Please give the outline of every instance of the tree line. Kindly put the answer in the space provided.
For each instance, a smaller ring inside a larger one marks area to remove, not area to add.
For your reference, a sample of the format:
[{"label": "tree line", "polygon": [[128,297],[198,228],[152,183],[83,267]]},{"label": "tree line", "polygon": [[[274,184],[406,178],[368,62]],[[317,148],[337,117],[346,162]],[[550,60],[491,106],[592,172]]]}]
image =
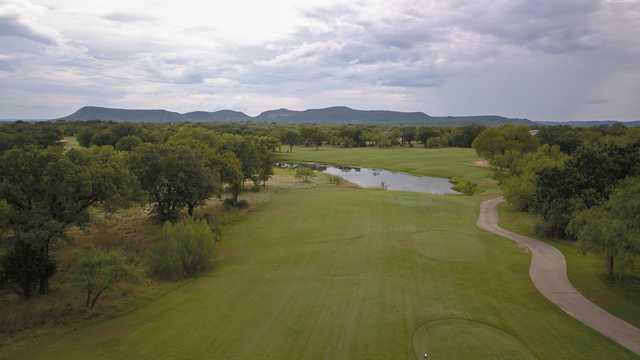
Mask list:
[{"label": "tree line", "polygon": [[575,128],[564,126],[543,127],[534,132],[526,127],[509,125],[485,130],[474,141],[473,146],[480,156],[487,158],[494,167],[496,176],[507,200],[517,209],[541,215],[543,221],[539,230],[546,235],[578,242],[582,250],[596,252],[603,256],[607,274],[614,278],[634,277],[634,261],[640,251],[640,130],[619,125],[594,128]]},{"label": "tree line", "polygon": [[[175,222],[184,216],[191,217],[196,209],[211,197],[222,197],[225,192],[231,195],[226,201],[229,206],[238,206],[238,196],[247,182],[263,186],[273,173],[274,151],[278,143],[277,139],[260,135],[242,135],[220,132],[195,125],[172,126],[123,124],[92,122],[86,124],[16,123],[0,127],[0,139],[3,145],[0,156],[0,284],[24,298],[49,292],[49,278],[56,272],[57,263],[52,253],[71,227],[87,225],[90,209],[101,209],[107,213],[134,204],[142,204],[149,208],[149,214],[159,221]],[[97,264],[113,266],[113,258],[90,254],[83,268],[87,271]],[[80,148],[66,148],[63,136],[76,136],[81,144]]]},{"label": "tree line", "polygon": [[353,125],[342,125],[338,126],[326,125],[321,126],[311,125],[294,125],[284,126],[275,127],[274,134],[282,144],[289,146],[289,152],[296,145],[317,147],[324,144],[343,147],[376,147],[385,148],[395,146],[408,146],[412,147],[419,144],[424,147],[432,148],[451,147],[470,147],[473,141],[486,127],[473,125],[452,128],[440,127],[414,126]]}]

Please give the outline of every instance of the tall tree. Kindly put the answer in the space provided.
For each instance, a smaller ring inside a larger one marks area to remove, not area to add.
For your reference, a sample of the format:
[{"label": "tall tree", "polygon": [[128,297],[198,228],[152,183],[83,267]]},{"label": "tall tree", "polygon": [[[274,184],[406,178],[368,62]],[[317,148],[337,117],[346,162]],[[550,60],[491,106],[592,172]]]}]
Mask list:
[{"label": "tall tree", "polygon": [[300,134],[297,130],[293,129],[286,129],[283,134],[281,140],[283,143],[289,146],[289,152],[292,152],[292,150],[294,146],[299,144],[300,140]]},{"label": "tall tree", "polygon": [[512,125],[504,125],[500,127],[488,128],[481,132],[474,140],[472,145],[479,155],[491,161],[495,161],[499,156],[511,151],[512,152],[523,154],[533,151],[538,147],[539,143],[537,139],[529,133],[529,128],[524,126]]},{"label": "tall tree", "polygon": [[609,276],[616,277],[623,276],[625,271],[629,269],[634,259],[640,252],[640,177],[626,179],[617,186],[607,201],[600,205],[588,210],[583,211],[574,218],[569,225],[569,230],[578,240],[583,250],[588,251],[594,251],[603,255],[605,259],[606,271]]},{"label": "tall tree", "polygon": [[232,196],[232,202],[234,205],[238,204],[238,199],[242,186],[243,179],[242,164],[232,152],[226,152],[219,157],[220,168],[220,175],[222,182],[228,186]]},{"label": "tall tree", "polygon": [[412,145],[412,140],[413,142],[416,137],[416,128],[411,126],[406,126],[401,129],[401,138],[402,144],[409,143],[407,144]]},{"label": "tall tree", "polygon": [[64,153],[58,148],[40,150],[33,146],[21,149],[11,149],[0,156],[0,197],[8,206],[10,215],[6,226],[9,230],[5,240],[9,243],[10,251],[3,264],[3,271],[10,273],[8,281],[12,283],[19,294],[25,297],[31,296],[36,289],[42,294],[48,293],[48,280],[56,268],[50,254],[51,244],[64,237],[67,228],[73,225],[81,225],[89,220],[88,207],[101,205],[110,209],[123,205],[132,197],[135,186],[135,180],[126,168],[122,157],[111,148],[98,148],[80,151],[74,150]]},{"label": "tall tree", "polygon": [[439,133],[436,129],[429,127],[423,126],[418,129],[417,134],[417,139],[422,143],[424,147],[427,147],[427,143],[430,138],[436,137],[440,134]]},{"label": "tall tree", "polygon": [[550,234],[562,237],[568,235],[566,227],[576,213],[582,210],[591,208],[598,205],[607,200],[614,185],[626,177],[640,175],[640,142],[621,144],[606,142],[580,147],[571,158],[566,161],[563,166],[542,169],[537,173],[536,202],[536,211],[543,215],[544,219],[545,230]]},{"label": "tall tree", "polygon": [[153,213],[161,221],[176,221],[179,217],[182,210],[187,208],[189,214],[193,215],[193,210],[217,192],[219,182],[216,173],[207,167],[207,160],[202,153],[184,145],[176,145],[164,144],[160,145],[150,144],[144,144],[139,146],[131,153],[130,162],[131,171],[136,175],[142,188],[153,205]]}]

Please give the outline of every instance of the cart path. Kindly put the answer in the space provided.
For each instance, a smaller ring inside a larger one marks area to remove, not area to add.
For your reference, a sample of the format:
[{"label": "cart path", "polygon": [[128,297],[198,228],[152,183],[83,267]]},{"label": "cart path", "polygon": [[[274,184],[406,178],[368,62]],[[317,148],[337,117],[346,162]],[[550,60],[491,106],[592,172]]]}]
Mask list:
[{"label": "cart path", "polygon": [[547,243],[506,230],[498,226],[498,216],[496,206],[504,201],[503,196],[482,202],[477,225],[482,229],[509,239],[526,248],[531,252],[532,257],[529,274],[536,288],[549,300],[571,316],[640,356],[640,329],[609,313],[591,302],[576,290],[570,282],[567,276],[565,259],[561,252]]}]

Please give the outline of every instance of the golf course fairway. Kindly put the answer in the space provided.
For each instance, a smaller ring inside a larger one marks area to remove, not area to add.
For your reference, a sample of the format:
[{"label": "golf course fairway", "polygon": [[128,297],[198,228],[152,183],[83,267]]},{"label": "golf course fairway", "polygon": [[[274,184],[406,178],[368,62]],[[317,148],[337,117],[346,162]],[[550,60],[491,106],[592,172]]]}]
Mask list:
[{"label": "golf course fairway", "polygon": [[[123,316],[82,327],[60,335],[36,338],[7,346],[0,351],[0,359],[414,359],[426,352],[433,359],[636,359],[633,354],[578,322],[544,299],[533,286],[528,275],[530,256],[510,241],[480,230],[475,226],[482,196],[447,196],[362,189],[324,184],[284,189],[270,200],[224,230],[213,270],[149,304]],[[469,168],[473,177],[482,172]],[[457,164],[462,176],[466,168]]]}]

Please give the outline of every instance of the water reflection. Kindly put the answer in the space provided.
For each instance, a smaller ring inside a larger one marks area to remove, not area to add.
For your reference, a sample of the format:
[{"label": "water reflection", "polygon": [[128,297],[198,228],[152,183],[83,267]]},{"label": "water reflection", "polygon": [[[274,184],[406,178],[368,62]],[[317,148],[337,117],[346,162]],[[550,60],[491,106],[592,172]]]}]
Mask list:
[{"label": "water reflection", "polygon": [[448,179],[423,176],[415,176],[404,173],[387,171],[389,170],[354,167],[335,166],[310,163],[279,163],[278,166],[283,167],[292,167],[305,166],[324,173],[338,176],[361,187],[368,188],[382,188],[386,190],[399,191],[419,192],[437,194],[459,194],[452,189],[452,185]]}]

